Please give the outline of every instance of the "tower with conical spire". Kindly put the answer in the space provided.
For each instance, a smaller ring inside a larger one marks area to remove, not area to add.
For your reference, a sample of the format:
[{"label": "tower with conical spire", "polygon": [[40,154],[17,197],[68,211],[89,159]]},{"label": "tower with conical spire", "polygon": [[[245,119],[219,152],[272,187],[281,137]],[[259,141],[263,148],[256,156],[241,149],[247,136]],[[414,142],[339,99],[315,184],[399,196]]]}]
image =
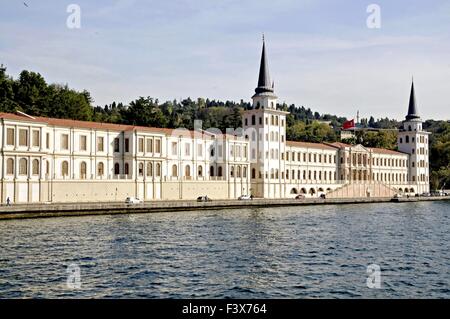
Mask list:
[{"label": "tower with conical spire", "polygon": [[243,117],[243,127],[247,136],[250,140],[251,180],[251,194],[256,197],[273,198],[277,198],[285,196],[285,187],[284,172],[285,170],[283,157],[285,152],[286,144],[286,112],[277,109],[277,97],[274,92],[274,85],[270,78],[266,44],[263,36],[262,52],[261,56],[257,86],[255,89],[255,93],[252,97],[252,105],[251,109],[245,111]]},{"label": "tower with conical spire", "polygon": [[430,133],[423,130],[423,123],[419,115],[418,110],[414,84],[412,80],[408,109],[407,114],[398,133],[398,147],[399,151],[409,154],[408,173],[408,182],[411,186],[409,191],[414,190],[414,193],[418,193],[429,192],[429,137]]}]

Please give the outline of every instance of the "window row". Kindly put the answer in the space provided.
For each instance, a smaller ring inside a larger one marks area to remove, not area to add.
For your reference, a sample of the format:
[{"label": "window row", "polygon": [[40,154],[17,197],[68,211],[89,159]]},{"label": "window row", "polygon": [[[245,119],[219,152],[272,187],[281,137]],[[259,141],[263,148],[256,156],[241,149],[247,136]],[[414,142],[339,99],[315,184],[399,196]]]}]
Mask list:
[{"label": "window row", "polygon": [[[28,175],[28,161],[26,158],[22,158],[20,159],[19,160],[18,171],[18,175]],[[12,158],[8,158],[6,162],[6,174],[9,175],[13,175],[15,174],[15,170],[14,159]],[[32,163],[31,172],[32,175],[39,175],[40,171],[40,164],[38,159],[34,159],[31,163]]]},{"label": "window row", "polygon": [[[336,162],[336,155],[326,154],[307,153],[295,152],[291,152],[287,151],[286,154],[286,160],[289,161],[305,162],[320,163],[326,163],[335,164]],[[284,159],[283,153],[282,155],[282,159]]]}]

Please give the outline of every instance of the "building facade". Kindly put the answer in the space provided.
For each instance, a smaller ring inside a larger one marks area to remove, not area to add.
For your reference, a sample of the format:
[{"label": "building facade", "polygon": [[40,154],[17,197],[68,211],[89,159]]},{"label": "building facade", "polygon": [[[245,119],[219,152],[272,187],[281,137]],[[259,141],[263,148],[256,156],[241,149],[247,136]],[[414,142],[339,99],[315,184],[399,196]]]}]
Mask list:
[{"label": "building facade", "polygon": [[28,203],[106,201],[122,201],[130,195],[146,200],[164,200],[193,199],[204,194],[214,199],[234,199],[245,194],[266,198],[291,198],[301,194],[312,198],[325,193],[328,197],[384,197],[399,193],[415,194],[429,191],[428,132],[424,131],[417,110],[414,88],[412,84],[408,114],[399,131],[397,151],[337,143],[315,143],[286,141],[286,112],[278,109],[274,86],[270,80],[266,48],[263,44],[258,84],[252,99],[252,108],[243,112],[243,134],[225,134],[212,130],[168,129],[35,117],[22,113],[0,113],[0,144],[1,202]]}]

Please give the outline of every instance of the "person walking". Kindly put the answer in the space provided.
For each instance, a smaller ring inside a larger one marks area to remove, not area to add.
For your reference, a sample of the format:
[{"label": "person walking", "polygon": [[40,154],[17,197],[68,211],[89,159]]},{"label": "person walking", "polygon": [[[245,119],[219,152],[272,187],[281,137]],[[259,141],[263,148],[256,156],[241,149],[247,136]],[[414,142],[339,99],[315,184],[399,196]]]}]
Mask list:
[{"label": "person walking", "polygon": [[6,202],[7,206],[11,206],[11,202],[10,197],[7,197]]}]

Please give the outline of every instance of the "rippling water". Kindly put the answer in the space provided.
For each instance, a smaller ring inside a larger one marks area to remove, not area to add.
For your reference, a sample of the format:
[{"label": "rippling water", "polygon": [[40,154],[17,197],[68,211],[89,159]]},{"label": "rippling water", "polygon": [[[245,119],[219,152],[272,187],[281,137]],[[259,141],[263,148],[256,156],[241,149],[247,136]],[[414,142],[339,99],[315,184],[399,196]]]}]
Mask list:
[{"label": "rippling water", "polygon": [[[397,204],[377,204],[275,208],[248,210],[229,210],[135,215],[98,216],[7,221],[0,221],[0,298],[22,297],[171,298],[285,298],[325,297],[338,298],[364,297],[371,298],[391,297],[450,298],[450,201]],[[369,289],[366,284],[368,264],[378,264],[381,268],[381,289]],[[67,285],[67,266],[76,263],[81,270],[81,289],[70,289]]]}]

